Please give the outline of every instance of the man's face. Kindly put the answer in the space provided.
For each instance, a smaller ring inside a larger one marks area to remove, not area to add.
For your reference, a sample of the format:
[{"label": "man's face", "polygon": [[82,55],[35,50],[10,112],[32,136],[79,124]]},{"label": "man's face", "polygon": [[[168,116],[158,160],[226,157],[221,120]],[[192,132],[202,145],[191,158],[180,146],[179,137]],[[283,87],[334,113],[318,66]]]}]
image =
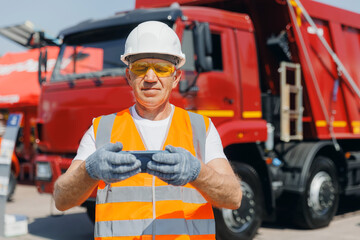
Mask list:
[{"label": "man's face", "polygon": [[[164,60],[158,59],[142,59],[130,64],[126,72],[129,84],[132,88],[134,92],[137,103],[149,109],[158,107],[167,102],[169,99],[172,89],[176,87],[180,79],[181,75],[181,71],[176,71],[172,72],[170,76],[166,76],[166,72],[171,70],[168,68],[175,67],[169,62]],[[146,72],[142,74],[142,72]]]}]

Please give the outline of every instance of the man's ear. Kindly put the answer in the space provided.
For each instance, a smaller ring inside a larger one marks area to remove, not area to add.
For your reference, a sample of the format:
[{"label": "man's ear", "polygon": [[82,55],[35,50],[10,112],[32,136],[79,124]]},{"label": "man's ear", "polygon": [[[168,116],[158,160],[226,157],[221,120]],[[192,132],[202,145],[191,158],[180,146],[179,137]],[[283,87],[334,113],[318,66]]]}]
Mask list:
[{"label": "man's ear", "polygon": [[173,90],[178,84],[180,80],[182,75],[182,71],[180,70],[176,70],[176,72],[174,78],[175,78],[173,82],[173,88],[172,86]]}]

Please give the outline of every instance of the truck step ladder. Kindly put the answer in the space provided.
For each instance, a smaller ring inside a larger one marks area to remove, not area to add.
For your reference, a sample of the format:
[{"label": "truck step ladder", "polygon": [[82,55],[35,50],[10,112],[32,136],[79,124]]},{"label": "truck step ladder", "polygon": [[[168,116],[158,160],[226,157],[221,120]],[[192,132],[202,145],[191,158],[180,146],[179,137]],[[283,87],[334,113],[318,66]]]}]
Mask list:
[{"label": "truck step ladder", "polygon": [[[300,64],[296,63],[282,62],[281,61],[279,70],[280,74],[281,103],[280,122],[280,140],[285,142],[289,142],[291,140],[303,140],[302,118],[303,114],[302,93],[301,78],[301,73]],[[288,72],[290,71],[294,73],[294,78],[289,77]],[[291,78],[293,83],[289,83]]]}]

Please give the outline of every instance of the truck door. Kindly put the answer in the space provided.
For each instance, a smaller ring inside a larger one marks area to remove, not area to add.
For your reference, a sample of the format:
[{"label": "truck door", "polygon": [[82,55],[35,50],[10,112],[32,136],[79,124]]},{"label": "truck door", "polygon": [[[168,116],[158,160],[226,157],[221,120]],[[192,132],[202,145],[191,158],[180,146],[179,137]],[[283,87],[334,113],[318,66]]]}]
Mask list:
[{"label": "truck door", "polygon": [[[193,39],[194,35],[191,29],[185,28],[182,34],[182,42],[183,50],[187,58],[186,63],[182,68],[183,72],[183,77],[179,87],[180,96],[177,93],[173,94],[173,103],[182,105],[185,108],[207,116],[211,118],[215,125],[228,120],[238,115],[240,106],[239,99],[240,99],[239,92],[238,70],[235,63],[238,62],[234,53],[235,45],[234,37],[231,29],[225,27],[210,23],[210,27],[212,44],[212,50],[210,55],[212,59],[212,70],[205,72],[199,73],[195,70],[196,58]],[[182,99],[182,102],[176,102]]]}]

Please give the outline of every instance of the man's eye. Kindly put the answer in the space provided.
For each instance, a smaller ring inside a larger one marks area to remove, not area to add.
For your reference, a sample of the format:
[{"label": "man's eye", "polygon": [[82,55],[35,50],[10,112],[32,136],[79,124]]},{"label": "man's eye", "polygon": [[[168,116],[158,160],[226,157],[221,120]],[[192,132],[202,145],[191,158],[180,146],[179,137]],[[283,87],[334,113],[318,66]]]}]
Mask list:
[{"label": "man's eye", "polygon": [[133,70],[136,71],[144,71],[148,69],[147,67],[143,66],[141,67],[133,67]]},{"label": "man's eye", "polygon": [[156,71],[159,72],[168,72],[172,71],[172,67],[171,66],[163,65],[156,65],[155,68]]},{"label": "man's eye", "polygon": [[156,72],[167,72],[170,70],[167,68],[166,68],[159,67],[155,68]]}]

